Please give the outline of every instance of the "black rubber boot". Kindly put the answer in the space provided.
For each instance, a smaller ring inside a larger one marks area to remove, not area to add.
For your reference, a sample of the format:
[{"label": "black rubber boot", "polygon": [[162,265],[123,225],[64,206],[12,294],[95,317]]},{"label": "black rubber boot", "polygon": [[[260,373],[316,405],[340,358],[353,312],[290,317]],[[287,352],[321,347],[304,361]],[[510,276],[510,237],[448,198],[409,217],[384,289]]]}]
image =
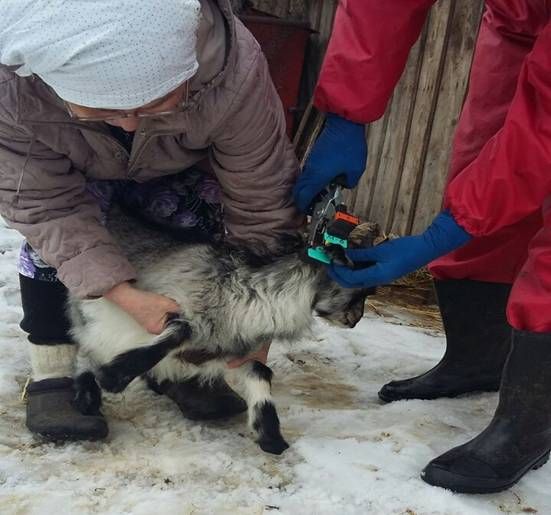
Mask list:
[{"label": "black rubber boot", "polygon": [[174,382],[167,380],[163,381],[160,385],[156,383],[151,378],[147,378],[148,384],[157,393],[166,395],[176,403],[185,417],[191,420],[212,420],[232,417],[247,410],[247,403],[235,392],[229,386],[224,380],[220,379],[210,383],[201,383],[196,377],[185,381]]},{"label": "black rubber boot", "polygon": [[446,351],[444,357],[434,368],[419,376],[405,380],[393,381],[383,386],[379,393],[379,398],[385,402],[407,399],[433,399],[441,397],[453,397],[466,393],[478,391],[498,391],[504,363],[510,349],[510,339],[511,329],[506,320],[506,305],[512,285],[465,280],[450,280],[448,281],[434,281],[446,336]]},{"label": "black rubber boot", "polygon": [[47,379],[30,383],[26,390],[27,398],[27,410],[26,425],[30,431],[50,440],[96,440],[105,438],[108,433],[108,427],[106,421],[99,411],[93,414],[87,415],[82,414],[74,405],[75,392],[73,379],[66,377],[62,378]]},{"label": "black rubber boot", "polygon": [[469,442],[453,449],[430,462],[422,473],[423,480],[430,484],[465,493],[490,493],[504,490],[512,486],[530,470],[539,468],[547,462],[551,445],[551,333],[534,333],[514,331],[512,350],[505,366],[500,392],[499,404],[490,425],[478,436]]}]

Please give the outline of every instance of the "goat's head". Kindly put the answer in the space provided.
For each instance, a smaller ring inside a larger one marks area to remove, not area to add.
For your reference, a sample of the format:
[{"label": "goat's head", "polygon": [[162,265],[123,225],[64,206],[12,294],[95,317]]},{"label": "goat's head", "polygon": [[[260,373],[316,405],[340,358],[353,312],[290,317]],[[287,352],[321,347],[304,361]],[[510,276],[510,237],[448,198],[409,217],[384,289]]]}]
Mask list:
[{"label": "goat's head", "polygon": [[[349,289],[341,287],[325,275],[321,280],[317,294],[315,298],[313,307],[318,315],[339,326],[353,328],[363,318],[366,297],[374,292],[374,288],[364,289]],[[351,244],[356,247],[371,247],[380,235],[379,227],[375,224],[367,223],[359,225],[350,236]],[[350,265],[342,247],[334,246],[327,249],[334,262],[344,265]]]},{"label": "goat's head", "polygon": [[321,317],[338,326],[352,328],[360,321],[364,313],[364,307],[367,295],[373,290],[363,289],[346,289],[331,281],[328,277],[321,282],[319,290],[315,298],[313,307],[316,313]]}]

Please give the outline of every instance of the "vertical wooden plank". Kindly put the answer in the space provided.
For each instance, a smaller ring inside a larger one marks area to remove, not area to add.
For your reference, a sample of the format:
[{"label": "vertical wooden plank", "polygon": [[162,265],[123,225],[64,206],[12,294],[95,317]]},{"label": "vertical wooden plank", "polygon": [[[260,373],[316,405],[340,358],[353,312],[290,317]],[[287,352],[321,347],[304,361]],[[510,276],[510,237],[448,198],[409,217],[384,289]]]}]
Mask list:
[{"label": "vertical wooden plank", "polygon": [[242,12],[246,6],[247,2],[246,0],[231,0],[231,4],[233,12],[236,14],[238,14]]},{"label": "vertical wooden plank", "polygon": [[[427,34],[423,34],[414,46],[411,51],[407,66],[394,92],[389,108],[387,108],[388,116],[385,135],[382,141],[381,157],[378,166],[377,177],[370,193],[372,198],[371,204],[366,214],[369,220],[377,222],[383,230],[388,231],[391,223],[404,160],[406,155],[409,130],[412,122],[415,93],[419,79],[420,67]],[[367,145],[371,145],[369,139]]]},{"label": "vertical wooden plank", "polygon": [[302,20],[307,18],[309,6],[312,0],[232,0],[232,3],[239,5],[246,4],[250,4],[254,8],[276,16],[295,19]]},{"label": "vertical wooden plank", "polygon": [[311,35],[305,58],[306,65],[303,74],[302,93],[303,91],[303,101],[309,99],[313,93],[329,40],[331,35],[335,10],[336,10],[337,0],[311,0],[309,3],[307,16],[311,27],[316,32]]},{"label": "vertical wooden plank", "polygon": [[437,104],[424,167],[418,197],[412,207],[413,217],[412,232],[417,233],[422,231],[439,211],[447,174],[453,134],[462,106],[467,86],[473,51],[483,8],[482,2],[462,2],[457,4],[450,28],[449,42],[445,58],[441,84],[438,94]]},{"label": "vertical wooden plank", "polygon": [[255,8],[270,14],[280,17],[285,17],[288,6],[287,0],[253,0],[252,4]]},{"label": "vertical wooden plank", "polygon": [[407,234],[411,227],[412,213],[412,205],[417,194],[420,182],[421,173],[424,166],[430,133],[436,105],[436,101],[441,80],[449,27],[455,4],[452,0],[440,0],[432,10],[429,20],[427,39],[423,56],[411,127],[407,143],[407,156],[404,162],[396,197],[396,203],[390,216],[391,222],[389,226],[390,231],[399,234]]},{"label": "vertical wooden plank", "polygon": [[309,4],[308,0],[289,0],[288,15],[290,18],[297,19],[306,19],[307,17]]},{"label": "vertical wooden plank", "polygon": [[387,130],[389,118],[388,111],[381,119],[368,125],[367,136],[369,148],[369,152],[367,168],[360,181],[357,187],[353,190],[346,192],[345,198],[347,205],[351,206],[353,211],[364,221],[371,220],[369,213],[372,207],[374,194],[379,172],[384,140]]},{"label": "vertical wooden plank", "polygon": [[[253,0],[249,3],[255,8],[265,12],[282,18],[302,20],[307,18],[309,0]],[[235,2],[244,2],[244,0],[231,0]]]}]

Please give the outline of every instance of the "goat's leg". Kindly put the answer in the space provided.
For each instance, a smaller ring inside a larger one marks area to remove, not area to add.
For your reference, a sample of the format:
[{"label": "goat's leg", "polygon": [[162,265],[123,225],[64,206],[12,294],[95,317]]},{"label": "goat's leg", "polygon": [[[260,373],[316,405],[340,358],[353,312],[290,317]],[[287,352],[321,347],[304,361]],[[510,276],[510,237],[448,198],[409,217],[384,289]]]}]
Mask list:
[{"label": "goat's leg", "polygon": [[257,361],[242,365],[235,371],[246,390],[245,394],[248,407],[249,424],[256,435],[256,440],[263,451],[278,455],[285,451],[289,446],[282,436],[280,430],[280,424],[271,393],[271,381],[273,373],[269,367]]},{"label": "goat's leg", "polygon": [[186,321],[180,318],[173,318],[167,322],[166,329],[148,345],[127,351],[116,356],[108,363],[100,367],[98,371],[99,384],[106,390],[112,392],[120,392],[125,389],[132,380],[148,371],[158,363],[172,350],[183,344],[191,335],[191,327]]},{"label": "goat's leg", "polygon": [[102,402],[102,397],[101,390],[96,382],[94,374],[90,371],[86,371],[76,377],[74,386],[75,392],[74,405],[80,412],[86,415],[99,415]]}]

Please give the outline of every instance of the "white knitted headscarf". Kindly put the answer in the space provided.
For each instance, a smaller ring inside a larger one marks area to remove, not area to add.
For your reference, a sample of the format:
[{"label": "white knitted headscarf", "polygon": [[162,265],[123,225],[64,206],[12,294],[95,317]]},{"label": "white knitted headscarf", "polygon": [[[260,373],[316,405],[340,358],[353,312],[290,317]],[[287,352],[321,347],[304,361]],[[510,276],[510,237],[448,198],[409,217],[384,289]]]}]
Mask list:
[{"label": "white knitted headscarf", "polygon": [[196,44],[200,10],[200,0],[0,0],[0,63],[14,67],[19,76],[37,75],[63,99],[72,103],[94,108],[117,109],[134,109],[162,97],[193,76],[197,69]]}]

